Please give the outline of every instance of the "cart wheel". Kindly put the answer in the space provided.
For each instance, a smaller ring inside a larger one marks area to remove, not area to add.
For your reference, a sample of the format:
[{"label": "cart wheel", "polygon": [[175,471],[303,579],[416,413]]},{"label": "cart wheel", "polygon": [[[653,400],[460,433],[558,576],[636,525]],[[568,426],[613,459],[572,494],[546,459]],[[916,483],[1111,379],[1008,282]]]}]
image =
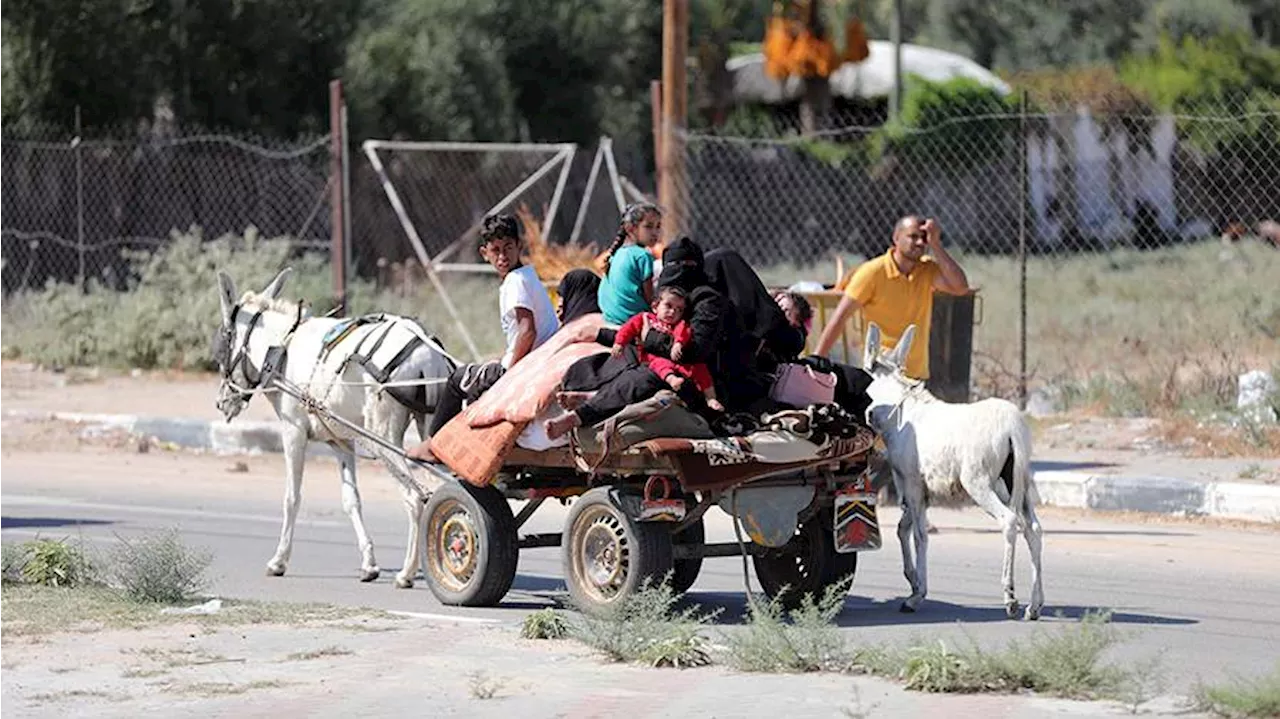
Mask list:
[{"label": "cart wheel", "polygon": [[504,496],[494,487],[479,488],[460,482],[447,482],[434,492],[425,509],[427,526],[426,580],[434,595],[445,605],[490,606],[498,604],[511,587],[517,569],[518,540],[513,514]]},{"label": "cart wheel", "polygon": [[[686,593],[694,584],[699,574],[704,558],[700,557],[675,559],[672,578],[672,588],[678,593]],[[705,544],[705,526],[701,518],[680,533],[672,535],[672,540],[674,544],[700,545]]]},{"label": "cart wheel", "polygon": [[645,523],[634,520],[621,509],[609,488],[601,487],[590,490],[575,501],[567,518],[563,546],[563,562],[565,578],[573,602],[584,612],[601,614],[641,589],[646,577],[659,582],[673,569],[672,538],[668,527],[660,523]]},{"label": "cart wheel", "polygon": [[816,602],[828,588],[848,578],[856,570],[857,553],[842,554],[835,552],[830,512],[821,512],[800,525],[795,536],[787,545],[752,557],[757,577],[766,594],[772,599],[782,595],[782,604],[791,608],[798,606],[806,594],[813,594]]}]

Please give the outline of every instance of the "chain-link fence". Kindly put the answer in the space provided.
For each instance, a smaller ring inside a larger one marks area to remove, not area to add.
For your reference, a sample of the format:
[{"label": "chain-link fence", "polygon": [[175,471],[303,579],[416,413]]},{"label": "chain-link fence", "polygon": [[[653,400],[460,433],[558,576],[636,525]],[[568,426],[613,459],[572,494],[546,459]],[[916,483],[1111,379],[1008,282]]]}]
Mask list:
[{"label": "chain-link fence", "polygon": [[[369,146],[382,164],[388,183],[399,199],[428,256],[445,263],[466,264],[479,262],[475,242],[481,219],[497,206],[504,212],[529,213],[541,226],[546,243],[561,245],[569,242],[599,249],[613,239],[620,218],[619,197],[624,204],[638,199],[635,183],[651,185],[643,168],[643,157],[633,152],[613,152],[606,163],[599,146],[372,141]],[[377,276],[381,284],[400,284],[400,277],[415,277],[417,258],[404,227],[365,152],[352,157],[351,196],[353,223],[353,253],[358,271],[365,276]],[[600,142],[612,148],[606,137]]]},{"label": "chain-link fence", "polygon": [[[978,394],[1017,395],[1021,315],[1026,311],[1028,366],[1031,384],[1081,392],[1104,375],[1156,377],[1142,391],[1176,394],[1191,376],[1226,376],[1235,370],[1280,362],[1280,143],[1280,111],[1239,108],[1226,115],[1106,114],[1073,108],[1034,111],[1016,96],[982,112],[928,117],[917,126],[836,127],[805,137],[778,137],[768,122],[755,124],[747,135],[693,134],[686,135],[685,229],[706,247],[735,246],[773,282],[809,279],[832,285],[834,257],[841,256],[848,267],[887,250],[895,220],[909,213],[939,218],[947,248],[957,256],[978,292],[974,387]],[[1020,246],[1026,249],[1027,300],[1020,300]]]},{"label": "chain-link fence", "polygon": [[328,139],[287,143],[222,135],[188,134],[177,136],[159,131],[124,133],[82,133],[91,140],[56,130],[15,132],[6,127],[2,141],[3,173],[3,293],[38,287],[50,280],[69,282],[98,281],[121,288],[128,280],[127,250],[147,251],[167,243],[173,232],[188,232],[195,226],[209,239],[255,227],[265,237],[291,236],[300,247],[325,246],[330,238]]}]

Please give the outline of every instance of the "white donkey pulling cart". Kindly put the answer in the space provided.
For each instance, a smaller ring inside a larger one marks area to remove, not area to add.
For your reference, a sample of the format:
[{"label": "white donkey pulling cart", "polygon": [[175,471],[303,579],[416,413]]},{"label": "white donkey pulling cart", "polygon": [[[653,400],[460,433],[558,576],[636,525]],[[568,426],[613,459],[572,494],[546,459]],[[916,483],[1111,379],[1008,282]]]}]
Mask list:
[{"label": "white donkey pulling cart", "polygon": [[[361,443],[383,462],[403,487],[411,537],[396,586],[411,587],[420,561],[430,590],[446,605],[496,606],[513,586],[520,549],[561,546],[564,576],[573,602],[588,612],[607,609],[640,589],[646,581],[668,578],[677,592],[691,588],[706,557],[750,556],[765,593],[791,603],[852,577],[859,552],[881,547],[869,461],[877,435],[830,405],[778,413],[742,436],[718,437],[667,392],[607,423],[602,431],[580,430],[572,446],[536,451],[516,446],[506,452],[497,471],[467,478],[444,464],[418,463],[405,455],[403,438],[411,417],[422,428],[439,386],[455,366],[441,346],[407,318],[381,317],[339,342],[332,341],[344,320],[308,317],[301,307],[276,300],[287,270],[262,292],[237,297],[230,279],[221,274],[223,320],[214,352],[223,373],[218,405],[230,420],[254,394],[265,393],[286,425],[284,448],[288,478],[281,542],[267,572],[282,575],[290,555],[306,441],[324,441],[336,450],[342,467],[344,508],[351,517],[362,554],[362,580],[378,576],[355,488],[354,443]],[[398,361],[381,364],[351,360],[385,322],[412,328],[417,341],[382,342]],[[549,497],[571,505],[561,533],[522,534],[520,529]],[[716,505],[733,518],[736,542],[707,543],[704,514]],[[392,388],[420,389],[414,402],[392,396]],[[525,501],[517,515],[508,500]]]}]

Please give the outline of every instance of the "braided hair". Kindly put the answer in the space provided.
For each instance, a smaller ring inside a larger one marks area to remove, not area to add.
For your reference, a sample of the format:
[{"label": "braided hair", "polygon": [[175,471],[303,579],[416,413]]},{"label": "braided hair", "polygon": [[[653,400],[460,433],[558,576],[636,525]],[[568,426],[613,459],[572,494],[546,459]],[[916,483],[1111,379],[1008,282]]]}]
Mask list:
[{"label": "braided hair", "polygon": [[613,240],[606,252],[604,260],[604,273],[608,274],[612,257],[624,243],[627,237],[627,228],[638,224],[651,213],[661,214],[661,210],[656,205],[646,202],[630,204],[624,209],[619,227]]}]

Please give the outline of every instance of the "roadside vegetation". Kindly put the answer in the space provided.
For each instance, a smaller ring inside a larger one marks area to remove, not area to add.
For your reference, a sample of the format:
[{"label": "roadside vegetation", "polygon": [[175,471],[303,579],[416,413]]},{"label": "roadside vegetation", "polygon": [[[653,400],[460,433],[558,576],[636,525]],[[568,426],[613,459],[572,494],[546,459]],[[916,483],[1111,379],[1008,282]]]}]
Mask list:
[{"label": "roadside vegetation", "polygon": [[1076,622],[1054,627],[1042,627],[1033,635],[998,648],[982,647],[975,641],[954,644],[944,640],[894,645],[857,645],[835,624],[848,591],[848,585],[833,586],[822,597],[806,596],[797,608],[788,611],[782,602],[752,597],[741,626],[716,626],[721,612],[706,612],[676,594],[666,584],[650,585],[603,615],[567,615],[555,610],[542,610],[526,619],[523,635],[528,638],[561,638],[545,627],[565,625],[568,637],[582,642],[608,660],[683,668],[719,663],[740,671],[768,673],[828,672],[873,675],[901,682],[909,690],[944,693],[1010,693],[1029,691],[1060,698],[1113,700],[1137,706],[1149,699],[1161,684],[1155,665],[1127,668],[1106,661],[1105,654],[1123,640],[1105,612],[1089,613]]},{"label": "roadside vegetation", "polygon": [[186,546],[174,529],[119,540],[102,552],[81,540],[41,538],[21,543],[3,543],[3,584],[0,591],[5,617],[0,633],[5,642],[63,632],[89,632],[111,629],[143,628],[166,623],[196,623],[204,625],[234,625],[268,623],[302,624],[313,622],[337,622],[357,618],[393,619],[390,615],[371,610],[323,605],[214,600],[208,608],[199,605],[204,599],[210,555],[207,551]]},{"label": "roadside vegetation", "polygon": [[1226,683],[1198,687],[1196,698],[1199,709],[1232,719],[1274,717],[1280,716],[1280,662],[1268,674],[1253,678],[1237,677]]}]

